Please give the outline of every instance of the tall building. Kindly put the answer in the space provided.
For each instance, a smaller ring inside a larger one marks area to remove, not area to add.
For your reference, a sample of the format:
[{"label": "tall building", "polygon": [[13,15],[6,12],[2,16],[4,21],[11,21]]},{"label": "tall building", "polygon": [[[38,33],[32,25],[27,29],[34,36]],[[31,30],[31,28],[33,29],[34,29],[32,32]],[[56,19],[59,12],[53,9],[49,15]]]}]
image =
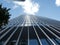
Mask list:
[{"label": "tall building", "polygon": [[0,31],[0,45],[60,45],[60,21],[55,20],[44,17],[37,16],[33,15],[22,15],[20,16],[15,18],[9,21],[8,25],[4,26],[3,27]]}]

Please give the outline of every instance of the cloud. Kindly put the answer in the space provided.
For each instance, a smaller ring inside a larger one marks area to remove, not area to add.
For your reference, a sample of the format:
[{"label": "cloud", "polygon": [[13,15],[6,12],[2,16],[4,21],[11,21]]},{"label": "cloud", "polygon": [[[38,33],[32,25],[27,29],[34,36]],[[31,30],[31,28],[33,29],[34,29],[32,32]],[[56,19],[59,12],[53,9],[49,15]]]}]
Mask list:
[{"label": "cloud", "polygon": [[22,7],[23,8],[23,12],[27,14],[30,14],[34,15],[39,11],[40,5],[36,2],[35,2],[32,0],[19,1],[20,0],[16,1],[18,0],[4,0],[9,3],[13,3],[14,5],[12,8],[13,10],[19,7]]},{"label": "cloud", "polygon": [[[39,6],[40,8],[39,4],[31,0],[27,0],[23,2],[18,1],[14,1],[12,2],[16,5],[14,6],[18,5],[18,8],[20,6],[24,9],[24,13],[29,14],[35,15],[39,10]],[[14,9],[17,8],[16,6]]]},{"label": "cloud", "polygon": [[55,4],[58,6],[60,6],[60,0],[56,0]]},{"label": "cloud", "polygon": [[7,3],[11,3],[13,1],[11,0],[3,0],[7,2]]},{"label": "cloud", "polygon": [[13,10],[19,7],[16,5],[15,4],[12,8]]}]

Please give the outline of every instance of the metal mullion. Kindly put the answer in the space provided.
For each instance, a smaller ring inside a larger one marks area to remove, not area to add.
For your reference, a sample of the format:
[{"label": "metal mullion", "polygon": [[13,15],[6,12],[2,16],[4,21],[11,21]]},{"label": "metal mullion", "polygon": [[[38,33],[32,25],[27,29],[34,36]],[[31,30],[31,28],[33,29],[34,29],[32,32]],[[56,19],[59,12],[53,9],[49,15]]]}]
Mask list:
[{"label": "metal mullion", "polygon": [[[50,28],[57,32],[57,33],[60,33],[58,30],[60,30],[58,28],[50,24],[48,25],[48,23],[45,24]],[[54,29],[55,27],[56,29]],[[58,30],[56,30],[57,28]],[[44,21],[43,24],[44,24]],[[51,28],[54,27],[54,28]],[[53,26],[51,27],[51,26]],[[41,22],[42,22],[42,21]],[[50,26],[49,26],[50,25]]]},{"label": "metal mullion", "polygon": [[59,30],[60,30],[60,29],[50,24],[51,26]]},{"label": "metal mullion", "polygon": [[57,30],[47,25],[47,26],[56,32],[60,34],[60,32]]},{"label": "metal mullion", "polygon": [[18,45],[19,40],[21,36],[24,26],[25,20],[23,23],[23,26],[19,34],[17,41],[15,45]]},{"label": "metal mullion", "polygon": [[11,38],[18,28],[18,26],[9,37],[4,43],[4,45],[6,45]]},{"label": "metal mullion", "polygon": [[36,30],[34,26],[33,27],[37,37],[40,44],[41,45],[42,45],[41,39],[40,39]]},{"label": "metal mullion", "polygon": [[[57,30],[53,28],[51,26],[49,26],[50,24],[48,25],[48,24],[45,24],[47,26],[56,32],[60,34],[60,32]],[[42,21],[41,21],[42,22]],[[44,23],[43,24],[44,24]]]},{"label": "metal mullion", "polygon": [[46,29],[48,30],[46,31],[48,31],[52,34],[57,38],[60,40],[60,37],[56,35],[56,34],[51,31],[43,25],[42,26]]},{"label": "metal mullion", "polygon": [[28,45],[29,45],[29,25],[28,27]]},{"label": "metal mullion", "polygon": [[1,36],[0,35],[0,40],[9,32],[15,27],[18,23],[16,24],[6,32]]},{"label": "metal mullion", "polygon": [[[37,37],[40,44],[41,45],[42,45],[41,39],[40,39],[36,30],[34,26],[33,24],[33,26],[34,30]],[[31,19],[32,23],[34,22],[32,21]]]},{"label": "metal mullion", "polygon": [[41,25],[51,33],[57,38],[60,40],[60,37],[58,36],[47,28],[43,25],[41,23]]},{"label": "metal mullion", "polygon": [[0,35],[2,33],[10,27],[13,26],[12,24],[11,26],[9,26],[1,31],[0,30]]},{"label": "metal mullion", "polygon": [[2,33],[10,27],[14,26],[14,24],[9,26],[8,24],[6,28],[1,31],[0,30],[0,35]]},{"label": "metal mullion", "polygon": [[14,26],[11,28],[1,36],[0,35],[0,40],[9,32],[16,26]]},{"label": "metal mullion", "polygon": [[[6,45],[11,38],[17,30],[19,27],[16,27],[16,28],[9,37],[4,43],[3,45]],[[18,23],[15,25],[19,24],[18,20],[17,21]]]},{"label": "metal mullion", "polygon": [[[1,31],[0,30],[0,35],[2,33],[10,27],[11,27],[15,24],[9,26],[8,24],[6,28]],[[12,22],[11,21],[11,23],[12,23]],[[14,21],[14,23],[15,23],[15,22]]]},{"label": "metal mullion", "polygon": [[[60,37],[58,36],[47,28],[43,25],[45,23],[41,24],[41,25],[51,33],[57,38],[60,40]],[[59,31],[58,33],[60,33]],[[41,20],[41,22],[42,22],[42,21]],[[49,26],[49,28],[50,28],[50,27]],[[51,29],[52,29],[52,28],[51,27]]]},{"label": "metal mullion", "polygon": [[43,33],[52,43],[54,45],[56,45],[53,41],[42,29],[36,22],[35,23]]}]

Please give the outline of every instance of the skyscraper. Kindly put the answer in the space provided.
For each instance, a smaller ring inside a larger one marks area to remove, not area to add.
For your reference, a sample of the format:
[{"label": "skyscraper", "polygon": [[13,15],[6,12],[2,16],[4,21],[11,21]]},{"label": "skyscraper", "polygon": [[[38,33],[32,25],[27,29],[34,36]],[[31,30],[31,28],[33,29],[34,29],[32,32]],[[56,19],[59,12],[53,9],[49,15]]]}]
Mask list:
[{"label": "skyscraper", "polygon": [[44,17],[37,16],[33,15],[22,15],[20,16],[15,18],[9,21],[8,25],[4,26],[3,27],[0,31],[0,45],[60,45],[60,21],[55,20]]}]

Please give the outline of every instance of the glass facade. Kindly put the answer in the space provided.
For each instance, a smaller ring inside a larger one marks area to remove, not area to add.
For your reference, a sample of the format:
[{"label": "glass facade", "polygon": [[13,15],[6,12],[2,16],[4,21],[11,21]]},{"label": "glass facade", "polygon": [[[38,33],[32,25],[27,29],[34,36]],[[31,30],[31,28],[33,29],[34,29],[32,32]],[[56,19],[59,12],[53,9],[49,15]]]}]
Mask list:
[{"label": "glass facade", "polygon": [[20,16],[15,18],[9,21],[8,25],[4,26],[0,31],[0,45],[60,45],[60,22],[58,21],[47,18],[38,16],[30,15],[22,15]]}]

